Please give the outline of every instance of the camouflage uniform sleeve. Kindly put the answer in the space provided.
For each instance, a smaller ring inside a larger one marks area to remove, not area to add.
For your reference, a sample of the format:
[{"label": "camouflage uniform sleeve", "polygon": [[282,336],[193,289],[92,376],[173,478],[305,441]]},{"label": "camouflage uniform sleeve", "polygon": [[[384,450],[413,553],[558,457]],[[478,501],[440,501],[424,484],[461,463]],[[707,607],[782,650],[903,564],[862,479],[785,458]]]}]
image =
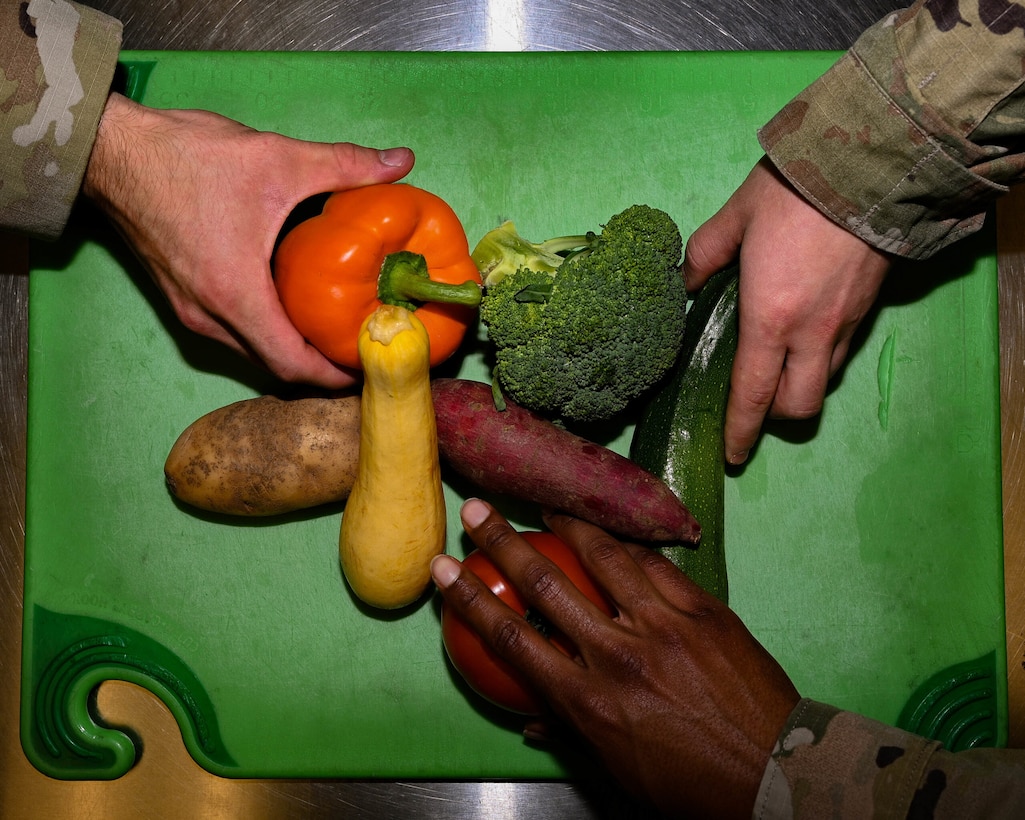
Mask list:
[{"label": "camouflage uniform sleeve", "polygon": [[823,213],[879,249],[912,258],[924,258],[981,227],[987,205],[1025,176],[1025,35],[1025,4],[1006,0],[919,0],[913,7],[893,13],[867,30],[833,67],[789,103],[758,133],[761,144],[773,164]]},{"label": "camouflage uniform sleeve", "polygon": [[0,226],[49,240],[60,235],[79,190],[114,73],[121,42],[121,23],[92,9],[64,0],[0,0],[0,207]]},{"label": "camouflage uniform sleeve", "polygon": [[852,713],[806,699],[798,704],[780,735],[765,772],[752,815],[759,820],[772,820],[831,817],[930,817],[936,820],[984,817],[994,820],[1025,817],[1025,750],[976,749],[954,753],[943,750],[938,743]]}]

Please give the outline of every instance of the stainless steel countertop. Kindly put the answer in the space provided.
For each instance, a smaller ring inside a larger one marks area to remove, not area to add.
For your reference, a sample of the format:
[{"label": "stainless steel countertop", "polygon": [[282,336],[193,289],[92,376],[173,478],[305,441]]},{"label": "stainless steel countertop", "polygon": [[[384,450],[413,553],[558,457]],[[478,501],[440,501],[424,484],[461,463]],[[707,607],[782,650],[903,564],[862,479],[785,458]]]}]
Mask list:
[{"label": "stainless steel countertop", "polygon": [[126,22],[125,47],[136,49],[301,50],[687,50],[845,49],[864,28],[904,3],[882,0],[852,3],[839,0],[738,0],[729,4],[712,0],[571,0],[436,0],[416,4],[394,0],[352,0],[343,3],[326,0],[160,0],[148,3],[137,0],[99,0],[90,4]]},{"label": "stainless steel countertop", "polygon": [[[188,757],[173,719],[152,694],[131,685],[113,682],[101,686],[97,706],[111,723],[134,726],[143,741],[140,763],[120,780],[108,783],[64,783],[47,779],[27,764],[18,742],[21,593],[23,559],[28,249],[23,241],[0,235],[0,608],[0,816],[7,818],[66,817],[87,818],[190,817],[296,818],[300,817],[583,818],[643,816],[596,771],[593,781],[577,783],[376,783],[223,780],[204,772]],[[881,0],[852,3],[841,0],[758,0],[675,2],[668,0],[440,0],[415,4],[386,0],[174,0],[100,0],[90,4],[125,21],[124,48],[187,50],[467,50],[471,51],[606,50],[729,50],[844,49],[871,23],[902,4]],[[1024,321],[1019,308],[1005,316],[1005,352],[1019,349]],[[1020,380],[1015,370],[1004,378],[1009,390],[1015,392]],[[1019,243],[1012,248],[1011,266],[1022,267]],[[1017,424],[1004,437],[1018,442]],[[1011,365],[1019,368],[1023,356],[1014,352]],[[1022,223],[1005,216],[1004,226]]]}]

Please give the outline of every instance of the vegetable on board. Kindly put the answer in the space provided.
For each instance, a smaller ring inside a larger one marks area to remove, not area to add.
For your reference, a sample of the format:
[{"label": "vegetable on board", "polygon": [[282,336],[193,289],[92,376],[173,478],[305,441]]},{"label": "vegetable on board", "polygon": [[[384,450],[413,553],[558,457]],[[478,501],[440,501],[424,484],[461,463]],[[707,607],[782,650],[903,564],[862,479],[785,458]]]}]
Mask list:
[{"label": "vegetable on board", "polygon": [[662,477],[702,523],[702,537],[696,549],[690,544],[670,545],[659,548],[682,570],[707,591],[728,603],[728,584],[725,543],[723,423],[731,373],[738,337],[738,270],[734,268],[717,274],[703,286],[689,312],[687,338],[677,367],[663,387],[642,412],[633,434],[629,455],[635,462]]},{"label": "vegetable on board", "polygon": [[533,243],[521,237],[510,221],[484,235],[471,254],[485,282],[480,314],[496,356],[494,375],[500,392],[520,405],[554,419],[587,422],[610,419],[659,382],[674,364],[683,340],[687,299],[686,287],[680,269],[682,239],[678,227],[666,212],[644,205],[634,205],[613,216],[600,232]]},{"label": "vegetable on board", "polygon": [[412,603],[420,597],[430,582],[429,564],[432,558],[446,549],[446,511],[441,480],[437,435],[429,376],[429,337],[417,314],[399,306],[381,305],[365,320],[359,334],[359,354],[364,373],[364,385],[361,397],[361,424],[357,476],[342,516],[339,540],[340,562],[346,579],[353,592],[368,605],[384,609],[395,609]]},{"label": "vegetable on board", "polygon": [[484,490],[556,508],[635,541],[697,541],[702,530],[692,514],[662,479],[609,449],[579,436],[510,401],[503,412],[495,408],[490,385],[470,380],[435,378],[432,385],[440,449],[444,462],[465,478]]},{"label": "vegetable on board", "polygon": [[[556,507],[635,541],[697,541],[700,528],[685,506],[663,480],[607,448],[572,433],[534,413],[509,402],[504,413],[495,409],[489,385],[472,380],[436,378],[431,383],[440,455],[446,465],[484,491]],[[345,500],[353,488],[360,445],[360,396],[305,395],[286,399],[264,396],[243,400],[211,412],[192,423],[174,444],[164,466],[169,490],[181,501],[209,511],[235,515],[272,515]]]},{"label": "vegetable on board", "polygon": [[306,397],[289,399],[266,395],[238,401],[210,412],[191,423],[174,443],[164,463],[165,482],[171,494],[184,503],[206,511],[241,516],[270,516],[346,499],[355,481],[359,448],[360,396],[350,395],[331,398]]},{"label": "vegetable on board", "polygon": [[296,225],[282,240],[274,256],[274,278],[282,304],[291,321],[312,345],[335,363],[352,368],[361,367],[356,340],[362,323],[381,303],[398,304],[417,313],[430,338],[432,367],[450,357],[458,348],[469,326],[475,323],[480,296],[480,276],[470,256],[465,232],[456,214],[440,197],[412,185],[395,183],[367,186],[334,193],[328,198],[321,214]]},{"label": "vegetable on board", "polygon": [[[443,643],[450,662],[475,692],[494,704],[509,711],[526,715],[538,715],[545,711],[544,702],[517,670],[492,651],[447,601],[442,601],[441,613]],[[528,608],[518,592],[485,554],[475,550],[464,559],[463,566],[473,572],[497,597],[541,632],[566,655],[571,657],[576,654],[576,647],[564,634],[554,629],[544,616]],[[551,562],[593,603],[607,616],[614,616],[613,607],[589,575],[571,548],[551,532],[523,532],[522,537]]]}]

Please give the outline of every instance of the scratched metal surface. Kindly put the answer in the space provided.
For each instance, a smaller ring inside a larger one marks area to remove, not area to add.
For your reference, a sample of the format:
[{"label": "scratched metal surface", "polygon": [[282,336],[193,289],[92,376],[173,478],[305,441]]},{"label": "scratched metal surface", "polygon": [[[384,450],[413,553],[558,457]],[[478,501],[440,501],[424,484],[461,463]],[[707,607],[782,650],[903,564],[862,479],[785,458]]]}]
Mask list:
[{"label": "scratched metal surface", "polygon": [[[27,252],[24,242],[0,235],[0,740],[0,815],[6,818],[55,817],[381,818],[406,817],[462,818],[595,818],[644,816],[601,777],[577,783],[387,783],[226,781],[204,773],[187,757],[172,718],[150,694],[127,684],[106,683],[98,695],[99,709],[111,723],[131,726],[143,739],[144,753],[131,773],[113,783],[62,783],[46,779],[27,764],[18,742],[18,693],[22,559],[24,531],[24,467],[27,337]],[[720,50],[843,49],[870,23],[903,4],[889,0],[739,0],[732,2],[661,0],[429,0],[415,4],[396,0],[98,0],[90,4],[125,21],[125,48],[188,50]],[[1020,333],[1008,333],[1005,346],[1020,347]]]},{"label": "scratched metal surface", "polygon": [[845,49],[862,29],[902,4],[899,0],[863,0],[857,4],[840,0],[644,0],[425,0],[416,4],[400,0],[179,0],[98,0],[90,4],[127,22],[125,47],[142,49],[421,50],[738,50]]}]

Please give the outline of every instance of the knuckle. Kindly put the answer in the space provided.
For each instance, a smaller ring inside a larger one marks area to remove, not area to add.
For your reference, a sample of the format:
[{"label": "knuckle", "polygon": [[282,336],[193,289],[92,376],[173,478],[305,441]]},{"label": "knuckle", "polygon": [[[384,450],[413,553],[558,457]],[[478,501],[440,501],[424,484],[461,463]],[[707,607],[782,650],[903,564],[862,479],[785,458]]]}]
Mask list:
[{"label": "knuckle", "polygon": [[619,674],[629,681],[643,680],[647,678],[650,669],[650,665],[646,657],[641,653],[635,651],[632,645],[628,643],[620,643],[610,647],[610,660],[618,670]]},{"label": "knuckle", "polygon": [[444,596],[446,600],[451,602],[455,609],[472,622],[479,622],[486,617],[489,607],[492,602],[484,592],[483,586],[479,583],[466,578],[465,573],[461,573],[454,583],[445,591]]},{"label": "knuckle", "polygon": [[479,544],[486,552],[495,553],[501,552],[511,545],[519,536],[507,523],[492,518],[482,524],[476,535]]},{"label": "knuckle", "polygon": [[501,656],[509,658],[515,656],[524,643],[524,632],[525,622],[509,617],[503,617],[496,621],[490,631],[490,641],[493,647]]},{"label": "knuckle", "polygon": [[689,603],[687,614],[694,624],[696,633],[703,635],[714,641],[728,637],[729,629],[724,617],[721,607],[717,606],[714,599],[708,594],[703,591],[698,591]]},{"label": "knuckle", "polygon": [[621,554],[623,549],[622,545],[610,536],[603,533],[602,535],[595,538],[588,549],[588,555],[589,559],[596,563],[603,564],[608,564],[617,560]]},{"label": "knuckle", "polygon": [[452,599],[459,608],[465,613],[470,613],[480,608],[481,598],[481,588],[475,584],[469,583],[465,577],[465,573],[461,573],[446,593],[445,597]]},{"label": "knuckle", "polygon": [[797,421],[814,418],[820,414],[823,406],[823,400],[806,399],[798,402],[776,402],[773,407],[773,416],[785,418]]},{"label": "knuckle", "polygon": [[814,370],[796,375],[785,371],[772,406],[773,417],[801,420],[812,418],[820,413],[824,403],[827,380],[825,369],[820,372]]},{"label": "knuckle", "polygon": [[286,360],[265,361],[265,363],[269,370],[278,378],[285,383],[292,384],[303,382],[308,380],[308,375],[305,370],[293,362]]},{"label": "knuckle", "polygon": [[191,302],[181,302],[173,305],[176,315],[183,326],[190,331],[204,335],[210,335],[212,322],[205,310]]},{"label": "knuckle", "polygon": [[337,163],[342,169],[346,169],[350,168],[359,161],[361,153],[356,145],[350,142],[333,143],[332,148]]},{"label": "knuckle", "polygon": [[685,243],[684,254],[687,264],[693,271],[704,273],[710,269],[711,265],[709,259],[707,244],[704,240],[705,234],[699,229],[692,233]]},{"label": "knuckle", "polygon": [[761,336],[775,346],[786,349],[791,346],[792,341],[798,334],[808,332],[806,324],[807,320],[806,307],[792,299],[783,299],[775,303],[771,311],[765,317],[765,323],[761,329]]},{"label": "knuckle", "polygon": [[746,385],[743,390],[736,392],[734,397],[737,409],[744,414],[753,414],[764,415],[773,404],[776,396],[775,386]]},{"label": "knuckle", "polygon": [[558,587],[558,581],[550,566],[534,562],[525,569],[524,576],[525,594],[533,601],[549,599]]},{"label": "knuckle", "polygon": [[638,547],[632,554],[636,562],[647,575],[675,579],[680,572],[669,558],[653,549],[646,547]]}]

